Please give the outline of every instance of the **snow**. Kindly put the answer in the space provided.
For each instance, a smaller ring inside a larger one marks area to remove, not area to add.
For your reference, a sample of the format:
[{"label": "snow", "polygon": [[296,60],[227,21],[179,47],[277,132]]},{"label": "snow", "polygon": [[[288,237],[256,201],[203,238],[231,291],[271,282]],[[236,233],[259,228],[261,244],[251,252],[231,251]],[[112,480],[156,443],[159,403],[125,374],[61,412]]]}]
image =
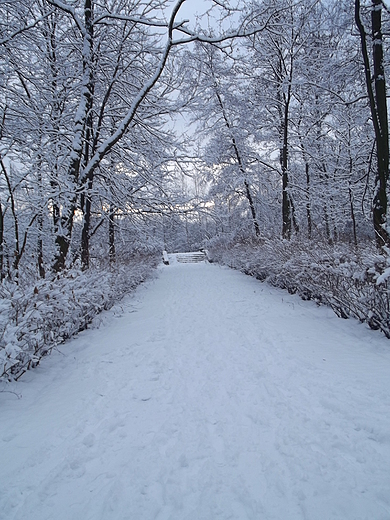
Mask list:
[{"label": "snow", "polygon": [[306,519],[311,520],[388,520],[390,516],[390,343],[382,335],[353,320],[341,320],[328,310],[216,264],[174,264],[159,267],[159,276],[138,289],[134,295],[104,314],[99,329],[86,330],[42,362],[38,368],[5,388],[22,395],[20,399],[10,392],[0,393],[0,516],[9,520],[152,520],[282,520]]},{"label": "snow", "polygon": [[379,285],[387,280],[390,276],[390,267],[387,267],[381,275],[379,276],[378,277],[376,281],[376,285]]}]

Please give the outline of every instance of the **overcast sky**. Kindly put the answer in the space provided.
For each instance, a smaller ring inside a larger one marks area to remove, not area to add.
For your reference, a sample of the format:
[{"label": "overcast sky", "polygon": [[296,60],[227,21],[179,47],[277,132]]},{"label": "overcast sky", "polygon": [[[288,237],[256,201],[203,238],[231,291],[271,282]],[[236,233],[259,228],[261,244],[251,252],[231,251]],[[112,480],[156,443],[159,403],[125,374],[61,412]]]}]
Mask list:
[{"label": "overcast sky", "polygon": [[199,16],[206,12],[210,7],[211,3],[206,0],[186,0],[181,8],[179,12],[179,19],[189,18],[191,26],[193,24],[197,16]]},{"label": "overcast sky", "polygon": [[[193,28],[197,22],[201,24],[204,29],[210,26],[216,29],[220,28],[219,18],[222,11],[214,6],[212,17],[210,12],[207,16],[206,14],[214,4],[209,0],[186,0],[180,9],[177,18],[177,22],[186,19],[189,19],[188,27]],[[170,11],[168,15],[169,17],[176,2],[172,2]],[[226,24],[225,29],[228,28]]]}]

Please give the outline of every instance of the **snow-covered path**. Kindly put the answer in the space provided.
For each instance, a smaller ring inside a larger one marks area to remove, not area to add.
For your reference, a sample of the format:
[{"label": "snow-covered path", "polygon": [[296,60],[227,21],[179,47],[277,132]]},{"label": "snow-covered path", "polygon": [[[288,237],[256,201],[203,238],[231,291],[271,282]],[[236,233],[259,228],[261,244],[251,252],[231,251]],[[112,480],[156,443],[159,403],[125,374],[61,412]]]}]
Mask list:
[{"label": "snow-covered path", "polygon": [[187,265],[177,264],[160,268],[158,277],[106,315],[100,329],[85,331],[47,359],[12,388],[24,395],[19,401],[13,394],[0,393],[0,517],[9,520],[316,520],[390,520],[390,341],[356,322],[337,319],[332,312],[226,268],[203,264]]}]

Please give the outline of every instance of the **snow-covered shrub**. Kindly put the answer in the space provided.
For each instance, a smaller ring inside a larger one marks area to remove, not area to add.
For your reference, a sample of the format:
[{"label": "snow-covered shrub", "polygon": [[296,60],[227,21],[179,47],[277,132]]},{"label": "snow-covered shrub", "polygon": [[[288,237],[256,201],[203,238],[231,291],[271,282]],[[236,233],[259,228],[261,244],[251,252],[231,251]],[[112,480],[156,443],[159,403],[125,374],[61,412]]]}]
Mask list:
[{"label": "snow-covered shrub", "polygon": [[19,284],[3,281],[0,288],[0,379],[17,379],[28,369],[38,365],[40,359],[56,346],[87,327],[98,313],[104,309],[108,309],[126,293],[132,290],[150,276],[160,259],[156,255],[137,256],[113,270],[103,269],[91,269],[85,272],[75,269],[69,270],[50,280],[41,280],[31,284]]},{"label": "snow-covered shrub", "polygon": [[324,243],[318,244],[296,240],[254,240],[228,241],[220,239],[211,242],[208,246],[209,252],[213,260],[241,271],[258,279],[300,295],[304,299],[314,300],[319,304],[329,305],[340,318],[354,317],[367,324],[372,328],[381,330],[390,339],[390,256],[387,251],[380,255],[368,246],[357,250],[346,244],[329,245]]}]

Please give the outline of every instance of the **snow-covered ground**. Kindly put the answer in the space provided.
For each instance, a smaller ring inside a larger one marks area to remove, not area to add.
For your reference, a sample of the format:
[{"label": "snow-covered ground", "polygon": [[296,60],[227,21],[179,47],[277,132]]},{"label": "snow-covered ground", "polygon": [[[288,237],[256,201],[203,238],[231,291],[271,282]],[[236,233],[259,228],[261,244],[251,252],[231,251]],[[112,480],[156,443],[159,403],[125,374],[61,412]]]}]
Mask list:
[{"label": "snow-covered ground", "polygon": [[339,320],[331,312],[231,270],[207,264],[174,264],[159,268],[159,277],[139,288],[135,294],[104,315],[101,328],[85,331],[43,361],[40,367],[7,388],[23,395],[19,400],[13,393],[0,393],[0,517],[9,520],[299,520],[390,520],[390,341],[358,322]]}]

